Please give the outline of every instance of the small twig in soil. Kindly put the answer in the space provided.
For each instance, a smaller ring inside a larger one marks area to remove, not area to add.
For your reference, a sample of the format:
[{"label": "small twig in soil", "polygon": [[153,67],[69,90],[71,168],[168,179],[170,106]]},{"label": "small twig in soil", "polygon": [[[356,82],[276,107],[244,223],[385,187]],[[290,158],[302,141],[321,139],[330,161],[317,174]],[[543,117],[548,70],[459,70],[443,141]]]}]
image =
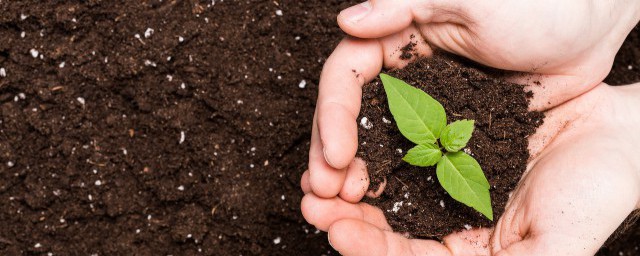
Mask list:
[{"label": "small twig in soil", "polygon": [[391,164],[392,161],[390,160],[386,160],[381,163],[381,167],[385,167],[390,164]]},{"label": "small twig in soil", "polygon": [[217,209],[222,203],[220,203],[218,204],[212,208],[211,213],[212,216],[214,216]]},{"label": "small twig in soil", "polygon": [[491,129],[492,125],[492,114],[490,111],[489,118],[489,129]]},{"label": "small twig in soil", "polygon": [[403,184],[404,187],[408,188],[411,186],[409,186],[405,183],[399,178],[396,176],[393,177],[395,178],[402,184]]},{"label": "small twig in soil", "polygon": [[2,237],[0,237],[0,243],[8,244],[12,245],[14,243],[9,240]]}]

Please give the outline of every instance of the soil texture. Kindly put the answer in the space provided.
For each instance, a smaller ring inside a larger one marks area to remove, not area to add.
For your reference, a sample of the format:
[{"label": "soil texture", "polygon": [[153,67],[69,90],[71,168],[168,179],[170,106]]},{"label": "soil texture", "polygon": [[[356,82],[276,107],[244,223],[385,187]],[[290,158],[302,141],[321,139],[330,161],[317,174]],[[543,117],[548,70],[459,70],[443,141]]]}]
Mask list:
[{"label": "soil texture", "polygon": [[342,1],[179,1],[175,0],[115,1],[30,1],[0,1],[0,164],[0,255],[191,255],[313,255],[332,254],[325,235],[306,223],[300,213],[299,179],[305,168],[319,74],[323,63],[342,36],[335,22],[337,13],[351,3]]}]

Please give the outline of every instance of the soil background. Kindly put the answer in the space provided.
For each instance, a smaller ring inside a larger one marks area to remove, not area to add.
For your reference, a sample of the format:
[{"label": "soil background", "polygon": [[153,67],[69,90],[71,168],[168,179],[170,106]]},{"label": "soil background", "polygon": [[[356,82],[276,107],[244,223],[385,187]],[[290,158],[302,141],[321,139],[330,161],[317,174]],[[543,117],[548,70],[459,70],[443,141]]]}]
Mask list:
[{"label": "soil background", "polygon": [[[111,1],[12,1],[0,0],[0,68],[5,71],[0,78],[0,255],[253,255],[335,255],[326,241],[326,235],[305,223],[299,211],[299,178],[306,165],[310,128],[321,66],[342,35],[334,21],[338,11],[358,1],[179,1],[175,0]],[[616,77],[640,81],[637,30],[635,40],[620,57]],[[631,253],[640,236],[624,236],[606,252],[616,256],[620,250]],[[635,73],[624,70],[631,63]]]}]

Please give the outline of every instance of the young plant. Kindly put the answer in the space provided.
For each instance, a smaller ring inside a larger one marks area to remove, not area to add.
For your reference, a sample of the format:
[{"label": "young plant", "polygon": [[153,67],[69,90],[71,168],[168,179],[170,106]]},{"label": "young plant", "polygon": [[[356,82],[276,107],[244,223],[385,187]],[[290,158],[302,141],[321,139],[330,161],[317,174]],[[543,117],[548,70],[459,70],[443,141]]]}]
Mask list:
[{"label": "young plant", "polygon": [[425,92],[408,84],[403,81],[385,74],[380,75],[388,100],[389,107],[399,129],[403,136],[418,145],[408,151],[403,160],[415,166],[424,167],[436,165],[436,175],[441,186],[456,200],[477,210],[489,219],[493,221],[493,215],[489,190],[490,186],[478,162],[472,157],[460,150],[464,148],[470,139],[474,129],[474,120],[463,120],[454,122],[447,125],[447,116],[442,105]]}]

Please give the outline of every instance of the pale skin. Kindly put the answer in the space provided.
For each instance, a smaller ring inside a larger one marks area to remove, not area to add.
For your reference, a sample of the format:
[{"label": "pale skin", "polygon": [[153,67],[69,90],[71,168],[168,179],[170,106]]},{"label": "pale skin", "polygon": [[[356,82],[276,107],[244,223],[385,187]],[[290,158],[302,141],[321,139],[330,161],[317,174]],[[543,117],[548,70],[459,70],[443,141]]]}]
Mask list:
[{"label": "pale skin", "polygon": [[[640,206],[640,158],[634,153],[640,142],[640,114],[640,84],[613,88],[601,82],[608,72],[616,52],[627,34],[640,18],[640,2],[636,1],[534,1],[510,1],[494,0],[469,3],[465,1],[404,1],[378,0],[343,11],[337,18],[341,28],[351,35],[366,39],[346,38],[336,49],[325,65],[321,78],[319,95],[312,134],[309,169],[303,176],[301,183],[305,196],[302,202],[302,212],[308,222],[328,232],[332,246],[345,255],[512,255],[593,255],[627,215]],[[492,229],[476,229],[448,235],[442,244],[435,241],[408,239],[401,235],[393,233],[380,209],[359,202],[366,193],[369,183],[365,162],[354,158],[357,147],[357,116],[359,111],[362,85],[377,76],[383,66],[389,68],[403,67],[408,62],[399,60],[397,49],[410,41],[410,35],[414,35],[419,53],[428,57],[433,46],[465,56],[483,64],[503,69],[528,72],[533,75],[511,78],[518,82],[541,81],[542,85],[532,85],[528,88],[535,93],[530,106],[534,110],[546,111],[545,123],[530,140],[531,158],[526,172],[507,205],[505,213]]]}]

